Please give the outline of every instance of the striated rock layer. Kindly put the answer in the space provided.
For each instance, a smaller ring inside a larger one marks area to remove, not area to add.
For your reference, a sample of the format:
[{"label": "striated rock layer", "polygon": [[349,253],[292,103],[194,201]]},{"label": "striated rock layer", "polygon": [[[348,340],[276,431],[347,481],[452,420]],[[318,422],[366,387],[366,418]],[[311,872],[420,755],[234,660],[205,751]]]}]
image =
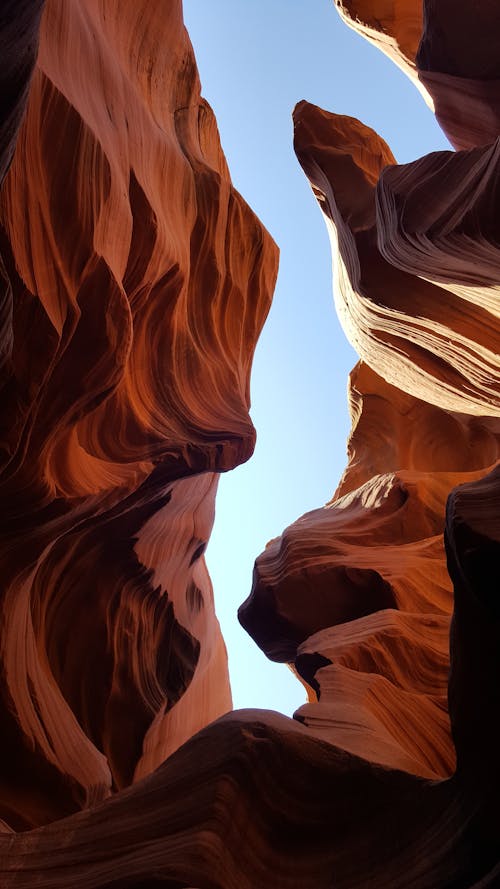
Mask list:
[{"label": "striated rock layer", "polygon": [[[232,707],[225,654],[203,554],[213,521],[217,474],[249,458],[255,435],[249,416],[249,374],[254,346],[269,307],[277,266],[277,250],[266,232],[231,184],[212,111],[200,95],[200,84],[179,1],[166,4],[49,0],[43,16],[37,65],[32,77],[28,104],[0,201],[0,246],[6,273],[2,320],[4,356],[0,442],[1,553],[0,652],[0,818],[14,828],[32,827],[94,804],[150,772],[196,731]],[[16,101],[4,111],[5,166],[12,152],[15,125],[23,113],[36,43],[41,4],[8,4],[0,20],[10,68],[9,95]]]},{"label": "striated rock layer", "polygon": [[[48,1],[27,110],[1,200],[1,248],[6,270],[1,494],[3,506],[1,664],[0,883],[6,889],[144,889],[159,885],[176,889],[494,889],[500,882],[498,663],[500,644],[498,596],[500,473],[498,254],[496,223],[497,143],[484,144],[469,127],[470,150],[437,153],[400,168],[379,136],[357,121],[299,103],[294,144],[332,233],[338,314],[363,359],[351,373],[349,463],[331,502],[297,521],[257,559],[252,593],[240,610],[241,620],[270,658],[290,662],[310,692],[293,721],[266,711],[229,712],[226,664],[202,552],[212,523],[217,474],[249,455],[254,440],[248,411],[248,372],[256,336],[265,316],[276,269],[276,249],[231,185],[211,112],[200,97],[195,65],[178,4]],[[494,4],[475,3],[480,53],[462,66],[463,12],[443,31],[442,13],[451,4],[426,1],[423,22],[416,3],[344,0],[343,10],[416,73],[422,57],[443,61],[447,77],[476,76],[478,58],[494,59]],[[6,6],[5,30],[17,91],[5,117],[2,145],[7,166],[31,77],[40,6]]]},{"label": "striated rock layer", "polygon": [[498,267],[500,256],[494,223],[497,189],[498,145],[464,152],[435,152],[410,164],[396,166],[389,148],[374,131],[350,117],[332,114],[302,101],[294,112],[296,152],[325,216],[332,244],[336,307],[347,336],[364,361],[393,385],[445,409],[469,414],[498,416],[500,405],[500,345]]},{"label": "striated rock layer", "polygon": [[416,56],[423,26],[423,6],[421,0],[333,0],[338,13],[345,23],[379,49],[400,67],[420,90],[428,104],[432,106],[432,100],[419,80],[416,65]]},{"label": "striated rock layer", "polygon": [[[346,334],[364,360],[354,369],[350,383],[351,430],[348,467],[331,502],[294,522],[256,561],[252,592],[239,611],[240,621],[270,658],[291,662],[309,691],[309,702],[294,714],[311,734],[366,761],[441,783],[421,785],[422,800],[434,788],[445,796],[433,802],[425,869],[405,871],[397,852],[383,879],[372,862],[340,878],[339,885],[446,887],[496,886],[500,875],[500,826],[492,801],[497,792],[497,655],[500,628],[493,590],[499,587],[498,487],[500,450],[500,389],[499,262],[497,224],[498,139],[492,142],[455,117],[458,152],[438,152],[400,167],[381,138],[358,121],[301,102],[294,111],[295,149],[326,220],[332,243],[335,303]],[[383,51],[397,47],[402,62],[416,33],[409,6],[347,3],[358,29],[391,33],[391,41],[380,40]],[[464,47],[464,16],[457,17],[461,40],[444,23],[443,6],[425,3],[425,30],[418,57],[431,50],[453,70],[457,68],[438,41]],[[494,6],[480,3],[481,37],[493,59]],[[409,844],[421,856],[402,823],[394,836],[395,849]],[[437,838],[455,857],[453,863],[433,845]],[[450,615],[453,610],[449,664]]]},{"label": "striated rock layer", "polygon": [[239,610],[240,621],[271,659],[294,662],[297,672],[317,694],[295,714],[314,734],[371,761],[430,777],[446,776],[454,770],[454,752],[447,713],[449,620],[453,605],[453,588],[446,567],[443,537],[447,496],[455,485],[481,477],[500,457],[500,418],[478,418],[445,411],[392,387],[361,362],[350,375],[350,402],[352,429],[348,445],[349,463],[335,495],[325,507],[306,514],[269,545],[256,562],[252,594]]},{"label": "striated rock layer", "polygon": [[[336,308],[347,335],[364,360],[350,376],[351,430],[348,467],[331,502],[299,519],[256,560],[252,593],[240,610],[240,620],[270,658],[291,661],[309,690],[309,702],[294,714],[310,734],[367,761],[436,782],[421,784],[421,801],[432,799],[425,827],[413,823],[413,831],[428,831],[425,852],[408,827],[411,812],[402,806],[388,870],[383,877],[373,859],[339,878],[338,886],[495,887],[500,879],[500,825],[493,800],[498,794],[498,657],[500,626],[497,613],[499,542],[498,514],[500,441],[499,404],[499,261],[497,227],[498,132],[493,125],[489,140],[473,118],[452,116],[457,152],[437,152],[405,166],[397,166],[387,144],[361,122],[300,102],[294,113],[296,152],[326,220],[332,243]],[[425,3],[425,29],[418,56],[444,60],[451,74],[463,71],[439,42],[462,48],[467,40],[462,14],[448,27],[450,7]],[[411,44],[410,5],[347,4],[357,22],[391,34],[390,47],[405,57]],[[493,59],[495,10],[478,3],[481,38]],[[409,848],[425,863],[405,869],[403,849]],[[487,94],[494,114],[493,83]]]},{"label": "striated rock layer", "polygon": [[464,149],[494,142],[500,132],[500,67],[499,54],[500,8],[493,0],[457,3],[452,0],[334,0],[338,12],[346,23],[392,59],[411,79],[435,113],[441,126],[455,148]]}]

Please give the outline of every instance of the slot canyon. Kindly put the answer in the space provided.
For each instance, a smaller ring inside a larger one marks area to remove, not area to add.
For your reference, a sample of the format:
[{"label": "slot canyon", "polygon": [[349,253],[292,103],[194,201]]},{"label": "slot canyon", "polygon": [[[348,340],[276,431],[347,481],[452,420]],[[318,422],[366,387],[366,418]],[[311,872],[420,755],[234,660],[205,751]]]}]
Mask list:
[{"label": "slot canyon", "polygon": [[250,596],[239,606],[239,621],[269,660],[289,664],[308,697],[292,718],[270,710],[233,710],[227,656],[204,554],[213,527],[218,477],[251,458],[257,436],[249,414],[252,359],[273,298],[280,248],[232,183],[214,114],[203,94],[180,0],[5,0],[0,11],[0,579],[0,889],[493,889],[500,886],[500,233],[500,33],[500,7],[492,0],[334,0],[331,11],[403,69],[428,104],[453,147],[399,165],[386,141],[363,122],[299,100],[293,113],[295,154],[326,223],[332,250],[334,303],[342,328],[360,359],[349,376],[347,466],[331,499],[282,530],[256,558]]}]

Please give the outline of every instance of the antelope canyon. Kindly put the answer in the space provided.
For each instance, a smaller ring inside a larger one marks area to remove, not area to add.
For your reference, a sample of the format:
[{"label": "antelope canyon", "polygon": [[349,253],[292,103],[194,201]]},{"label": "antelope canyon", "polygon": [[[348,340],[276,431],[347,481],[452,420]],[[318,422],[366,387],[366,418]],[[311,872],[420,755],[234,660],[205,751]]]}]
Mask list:
[{"label": "antelope canyon", "polygon": [[491,0],[456,5],[446,0],[336,0],[341,19],[378,47],[412,78],[454,146],[402,164],[372,127],[301,100],[293,111],[295,153],[325,220],[332,248],[334,301],[342,327],[360,359],[350,374],[347,466],[330,501],[294,521],[257,556],[250,593],[239,609],[240,622],[269,660],[288,664],[308,697],[292,718],[266,709],[233,710],[226,652],[204,554],[212,530],[218,477],[251,457],[256,438],[250,415],[250,372],[256,344],[269,311],[278,269],[278,246],[231,182],[214,114],[204,98],[180,0],[7,0],[0,15],[2,93],[0,129],[1,379],[0,886],[11,889],[493,889],[500,885],[499,765],[500,721],[500,370],[498,193],[500,80],[497,75],[500,16]]}]

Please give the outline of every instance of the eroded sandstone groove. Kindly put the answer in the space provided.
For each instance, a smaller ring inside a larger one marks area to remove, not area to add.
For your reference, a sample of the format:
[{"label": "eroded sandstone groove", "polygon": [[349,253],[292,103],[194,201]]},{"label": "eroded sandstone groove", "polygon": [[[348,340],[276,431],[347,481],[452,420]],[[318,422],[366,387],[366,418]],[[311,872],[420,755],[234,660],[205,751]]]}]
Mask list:
[{"label": "eroded sandstone groove", "polygon": [[[277,252],[268,234],[232,186],[211,109],[200,96],[200,85],[180,3],[51,2],[44,9],[37,62],[13,160],[3,185],[0,207],[2,257],[5,265],[0,497],[2,505],[0,660],[1,671],[0,816],[14,828],[32,827],[94,804],[153,770],[191,735],[231,707],[226,655],[203,554],[213,521],[217,475],[249,457],[255,436],[248,414],[250,365],[256,340],[269,307],[277,266]],[[13,124],[23,113],[40,18],[40,4],[11,4],[2,23],[6,46],[16,34],[27,59],[11,71],[16,108],[7,107],[3,132],[7,162],[13,149]]]},{"label": "eroded sandstone groove", "polygon": [[[254,438],[248,415],[248,377],[253,348],[268,306],[276,269],[276,251],[265,231],[230,185],[212,114],[203,101],[179,4],[48,1],[29,101],[1,198],[4,343],[2,613],[0,624],[2,757],[0,883],[8,889],[142,889],[159,885],[185,889],[493,889],[500,883],[500,822],[498,817],[500,468],[496,85],[497,7],[487,0],[474,4],[426,3],[347,0],[336,4],[347,21],[395,59],[422,88],[459,152],[439,152],[399,167],[386,144],[362,123],[301,102],[295,111],[295,148],[331,231],[338,315],[362,359],[351,372],[348,465],[331,502],[296,521],[257,558],[252,593],[240,610],[241,620],[269,657],[291,663],[310,693],[294,720],[261,710],[222,714],[230,705],[225,657],[202,553],[211,526],[217,474],[249,456]],[[35,56],[40,3],[7,5],[3,25],[15,104],[6,106],[2,148],[6,168],[24,108]]]}]

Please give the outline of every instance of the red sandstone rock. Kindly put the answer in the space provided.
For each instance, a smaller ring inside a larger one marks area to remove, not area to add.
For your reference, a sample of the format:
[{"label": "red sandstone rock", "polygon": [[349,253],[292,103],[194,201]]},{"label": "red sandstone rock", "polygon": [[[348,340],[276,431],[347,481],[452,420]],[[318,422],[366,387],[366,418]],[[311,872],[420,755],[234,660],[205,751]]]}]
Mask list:
[{"label": "red sandstone rock", "polygon": [[421,0],[334,0],[334,4],[344,22],[385,54],[403,70],[420,90],[428,104],[432,106],[432,99],[419,79],[416,64],[416,58],[423,27],[423,6]]},{"label": "red sandstone rock", "polygon": [[[5,0],[0,11],[0,25],[2,36],[2,50],[0,58],[0,185],[3,180],[13,155],[17,133],[25,110],[31,78],[35,61],[38,42],[38,30],[44,1],[35,2],[28,0]],[[11,359],[13,347],[13,335],[12,324],[13,302],[12,288],[0,252],[0,375],[4,374],[6,366]]]},{"label": "red sandstone rock", "polygon": [[436,887],[494,887],[499,873],[497,824],[493,819],[497,795],[452,779],[445,781],[425,780],[403,772],[379,767],[315,738],[298,722],[268,711],[242,711],[225,716],[190,740],[149,777],[98,806],[19,837],[0,834],[1,872],[4,889],[65,889],[69,884],[76,889],[135,889],[163,885],[185,889],[251,889],[275,886],[283,889],[331,889],[332,885],[344,889],[359,885],[399,889]]},{"label": "red sandstone rock", "polygon": [[12,158],[18,130],[25,111],[28,93],[38,48],[38,33],[44,0],[3,0],[0,23],[2,36],[2,52],[0,62],[0,182],[2,182]]},{"label": "red sandstone rock", "polygon": [[351,371],[348,390],[350,418],[352,426],[347,445],[348,464],[337,489],[337,495],[352,491],[375,476],[387,472],[396,472],[401,467],[437,480],[445,473],[450,472],[459,474],[481,470],[495,463],[499,458],[500,418],[483,418],[442,410],[389,384],[361,361]]},{"label": "red sandstone rock", "polygon": [[[458,153],[438,152],[406,166],[396,167],[389,149],[375,132],[352,118],[331,114],[302,101],[294,112],[296,152],[324,214],[332,243],[336,307],[345,332],[365,362],[396,387],[445,409],[477,415],[497,416],[500,405],[500,337],[497,300],[498,290],[493,269],[500,256],[491,225],[491,189],[495,187],[497,147]],[[445,196],[446,188],[455,189],[456,205]]]},{"label": "red sandstone rock", "polygon": [[346,23],[395,62],[411,79],[435,113],[440,124],[455,148],[462,149],[492,143],[500,134],[500,74],[499,51],[500,8],[493,0],[479,0],[473,3],[457,3],[452,0],[349,0],[334,0],[339,13]]},{"label": "red sandstone rock", "polygon": [[334,496],[325,507],[306,514],[269,545],[256,562],[252,593],[239,611],[240,621],[270,658],[295,662],[297,672],[319,697],[298,710],[296,715],[314,734],[371,761],[429,777],[448,776],[454,769],[454,753],[447,714],[449,614],[452,608],[452,588],[446,567],[443,539],[446,499],[455,484],[480,476],[500,457],[500,421],[495,418],[476,418],[446,412],[395,389],[360,362],[351,374],[350,399],[352,429],[348,445],[349,464]]},{"label": "red sandstone rock", "polygon": [[[455,757],[447,712],[447,687],[449,667],[449,620],[447,615],[406,613],[394,610],[382,610],[365,617],[323,630],[311,637],[297,650],[296,666],[300,674],[316,688],[319,700],[303,705],[294,716],[304,723],[311,733],[367,760],[430,778],[446,777],[454,771]],[[336,588],[332,586],[331,595],[335,598]]]},{"label": "red sandstone rock", "polygon": [[[349,464],[331,503],[298,521],[258,559],[256,595],[245,605],[259,639],[273,656],[296,657],[295,667],[321,697],[300,709],[295,721],[263,710],[228,714],[193,734],[229,705],[226,666],[202,552],[213,518],[216,473],[248,455],[253,433],[248,418],[248,373],[253,346],[267,307],[277,260],[271,242],[229,182],[211,113],[200,98],[194,64],[178,6],[49,2],[30,104],[2,199],[3,249],[16,301],[4,391],[4,465],[0,482],[5,526],[2,546],[1,701],[0,882],[5,889],[151,889],[333,889],[492,889],[500,883],[498,799],[498,653],[499,469],[484,474],[500,457],[496,366],[488,371],[485,343],[493,354],[497,341],[494,215],[486,199],[498,165],[496,150],[441,156],[396,169],[386,145],[358,122],[312,111],[313,139],[298,149],[314,188],[339,230],[345,321],[390,382],[362,363],[351,374]],[[414,4],[363,5],[366,21],[395,30],[401,43],[415,41]],[[445,702],[451,581],[454,587],[448,729]],[[422,180],[436,162],[454,188],[455,204],[437,178],[431,191]],[[444,570],[443,525],[451,580]],[[11,830],[51,821],[36,830]]]},{"label": "red sandstone rock", "polygon": [[[457,752],[457,774],[468,784],[479,784],[482,792],[499,784],[498,741],[500,722],[498,679],[500,664],[499,646],[500,622],[499,588],[500,520],[500,465],[490,473],[474,483],[460,486],[451,493],[447,506],[446,537],[449,570],[455,586],[455,607],[450,640],[451,662],[449,701],[453,725],[453,735]],[[499,829],[498,815],[490,829]]]},{"label": "red sandstone rock", "polygon": [[424,0],[424,28],[416,59],[420,79],[433,99],[438,121],[454,146],[460,149],[492,143],[500,134],[500,64],[499,55],[500,7],[490,0],[481,0],[477,3],[456,4],[446,0]]},{"label": "red sandstone rock", "polygon": [[[3,379],[0,484],[2,508],[0,659],[1,668],[0,815],[13,828],[33,826],[92,805],[150,772],[184,741],[231,706],[226,656],[203,554],[212,527],[217,474],[249,458],[255,435],[249,416],[249,371],[256,340],[268,309],[276,273],[277,252],[267,233],[231,184],[212,111],[202,97],[192,49],[182,22],[181,4],[49,1],[44,12],[39,53],[26,114],[0,201],[1,248],[14,298],[14,313],[4,331],[14,348]],[[10,70],[19,100],[5,123],[7,137],[22,113],[41,4],[35,3],[13,10],[1,34],[12,56],[18,36],[20,64]],[[19,69],[27,72],[19,86]]]},{"label": "red sandstone rock", "polygon": [[[442,536],[446,495],[460,476],[445,476],[435,486],[427,485],[416,474],[402,473],[375,477],[356,491],[334,500],[324,508],[308,513],[287,529],[282,537],[270,544],[256,562],[252,594],[239,611],[240,621],[271,658],[278,660],[293,660],[298,645],[311,635],[329,626],[350,621],[379,610],[396,607],[413,612],[426,612],[431,608],[443,614],[451,612],[451,592],[444,564]],[[398,548],[390,548],[396,536]]]}]

